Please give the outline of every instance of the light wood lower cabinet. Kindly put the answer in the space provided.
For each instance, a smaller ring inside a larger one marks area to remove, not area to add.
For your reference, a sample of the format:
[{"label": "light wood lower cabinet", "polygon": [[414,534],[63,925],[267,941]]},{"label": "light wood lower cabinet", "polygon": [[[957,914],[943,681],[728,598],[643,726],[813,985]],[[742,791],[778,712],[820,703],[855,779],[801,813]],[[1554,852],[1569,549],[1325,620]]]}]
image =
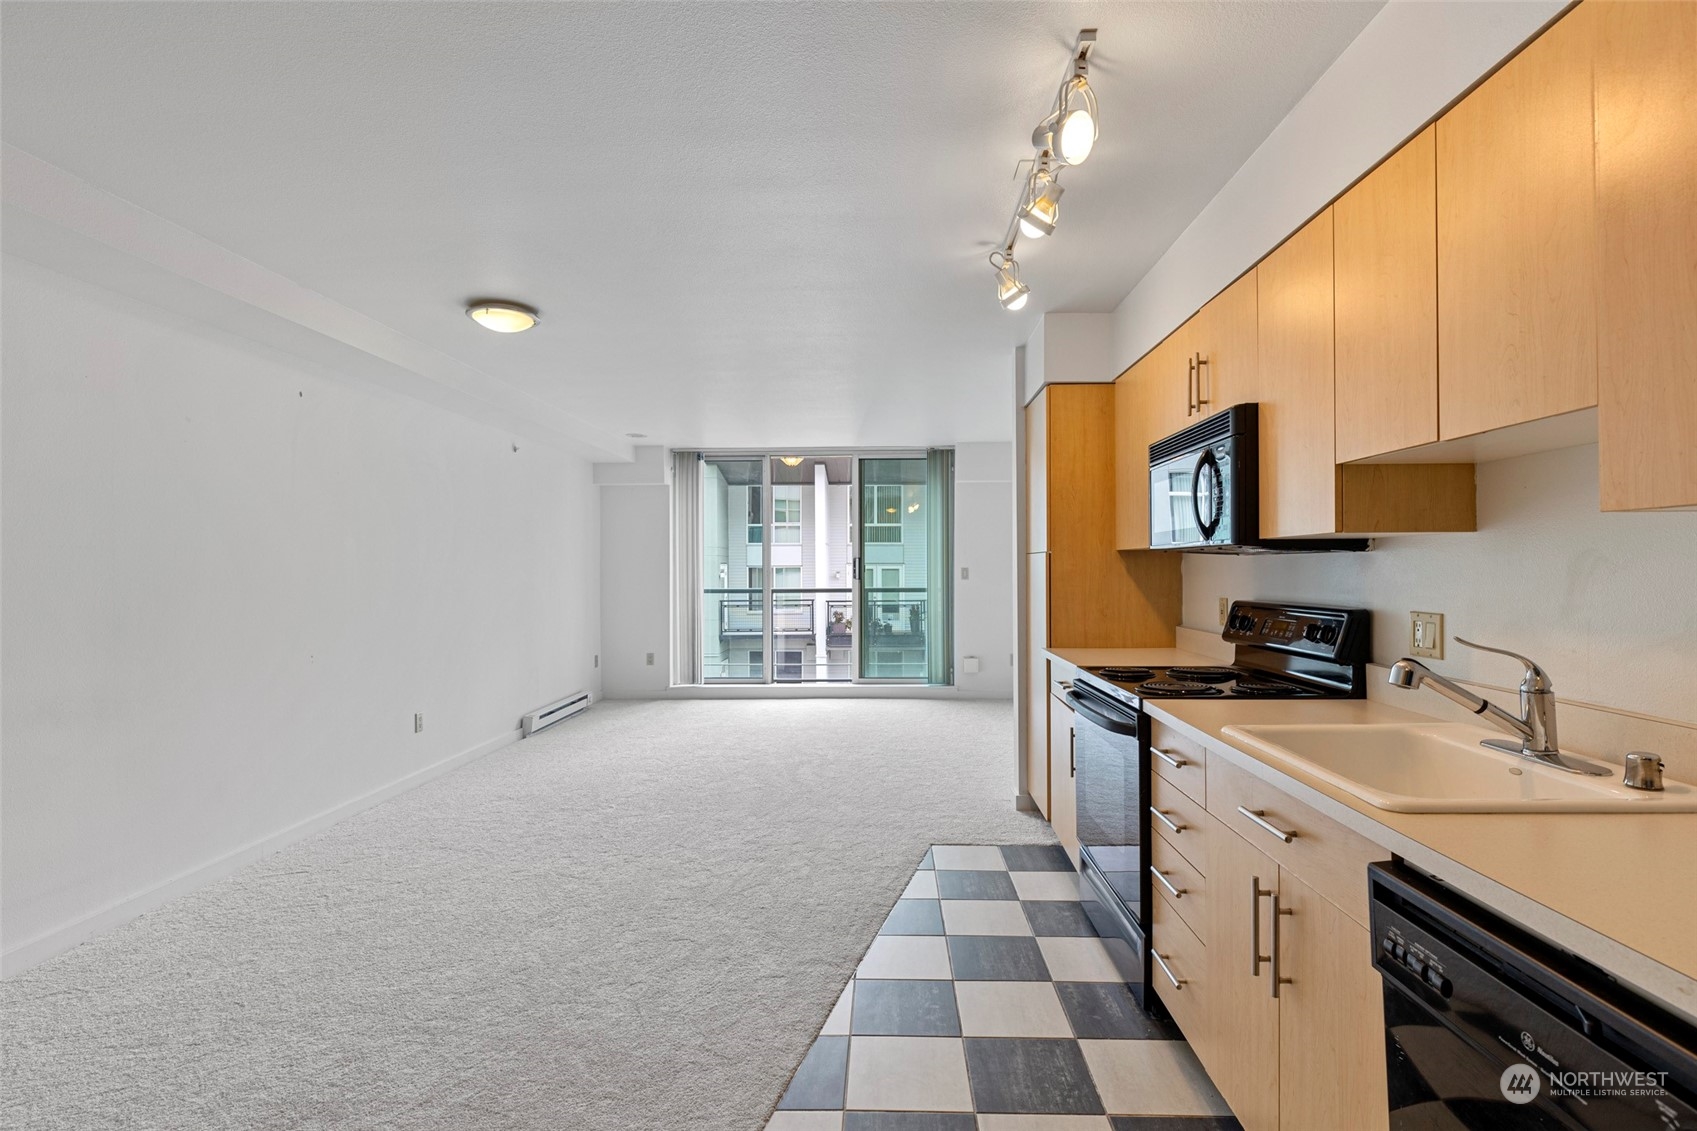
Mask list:
[{"label": "light wood lower cabinet", "polygon": [[1062,698],[1051,695],[1049,699],[1049,744],[1050,752],[1049,819],[1052,827],[1076,869],[1079,865],[1079,845],[1077,829],[1076,765],[1074,711]]},{"label": "light wood lower cabinet", "polygon": [[1280,1085],[1280,1034],[1279,1002],[1270,995],[1268,963],[1254,961],[1256,954],[1266,955],[1269,939],[1265,928],[1270,897],[1254,895],[1256,891],[1274,892],[1278,882],[1278,865],[1238,836],[1216,824],[1209,848],[1210,920],[1207,973],[1215,1009],[1208,1017],[1209,1031],[1198,1037],[1186,1032],[1221,1093],[1247,1131],[1272,1131],[1279,1127]]},{"label": "light wood lower cabinet", "polygon": [[1279,990],[1279,1126],[1286,1131],[1373,1131],[1388,1125],[1388,1108],[1381,980],[1372,964],[1371,933],[1283,868],[1278,874],[1279,920],[1272,944],[1277,946],[1279,974],[1291,980]]},{"label": "light wood lower cabinet", "polygon": [[[1333,900],[1355,907],[1366,902],[1366,862],[1386,854],[1271,785],[1212,756],[1206,764],[1211,813],[1159,775],[1152,782],[1153,802],[1181,831],[1156,826],[1150,859],[1182,894],[1175,898],[1157,883],[1151,923],[1151,945],[1169,969],[1153,972],[1154,985],[1227,1102],[1247,1131],[1376,1131],[1388,1125],[1381,983],[1374,968],[1370,930]],[[1290,842],[1219,816],[1222,806],[1237,820],[1239,803],[1296,834]]]}]

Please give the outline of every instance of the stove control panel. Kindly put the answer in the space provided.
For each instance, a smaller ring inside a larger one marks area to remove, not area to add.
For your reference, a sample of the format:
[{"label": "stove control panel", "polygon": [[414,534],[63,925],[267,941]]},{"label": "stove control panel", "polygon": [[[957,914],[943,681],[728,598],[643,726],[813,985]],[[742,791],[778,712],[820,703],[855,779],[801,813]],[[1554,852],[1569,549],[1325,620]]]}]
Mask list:
[{"label": "stove control panel", "polygon": [[1260,646],[1341,663],[1362,663],[1368,659],[1370,615],[1367,610],[1305,606],[1286,606],[1247,602],[1233,602],[1228,613],[1222,638],[1235,644]]}]

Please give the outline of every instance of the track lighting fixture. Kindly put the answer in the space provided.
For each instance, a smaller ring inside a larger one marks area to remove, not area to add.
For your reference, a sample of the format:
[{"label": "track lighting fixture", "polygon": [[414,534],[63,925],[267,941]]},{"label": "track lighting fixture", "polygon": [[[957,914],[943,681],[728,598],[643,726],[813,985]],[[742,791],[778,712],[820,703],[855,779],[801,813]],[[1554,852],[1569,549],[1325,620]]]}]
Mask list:
[{"label": "track lighting fixture", "polygon": [[1033,133],[1033,143],[1037,151],[1014,214],[999,248],[988,257],[997,274],[998,299],[1006,310],[1018,311],[1029,301],[1029,288],[1021,281],[1013,252],[1018,238],[1040,239],[1053,233],[1059,218],[1059,201],[1064,191],[1058,180],[1061,169],[1083,163],[1089,156],[1098,137],[1097,102],[1087,79],[1089,58],[1097,37],[1096,29],[1079,30],[1067,75],[1060,86],[1051,109]]},{"label": "track lighting fixture", "polygon": [[1025,202],[1020,208],[1018,223],[1021,234],[1030,239],[1039,239],[1052,233],[1058,220],[1058,202],[1064,190],[1052,172],[1039,161],[1028,181]]},{"label": "track lighting fixture", "polygon": [[1010,311],[1018,311],[1025,306],[1029,298],[1029,289],[1019,278],[1017,262],[1011,257],[1011,249],[992,253],[991,263],[997,268],[997,284],[998,298],[1004,308]]}]

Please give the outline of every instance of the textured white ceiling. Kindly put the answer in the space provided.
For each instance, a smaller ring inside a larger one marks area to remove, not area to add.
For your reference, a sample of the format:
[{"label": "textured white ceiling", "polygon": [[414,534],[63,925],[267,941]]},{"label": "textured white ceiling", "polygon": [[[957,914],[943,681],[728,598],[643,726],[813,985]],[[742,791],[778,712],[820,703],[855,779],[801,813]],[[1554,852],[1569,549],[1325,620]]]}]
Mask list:
[{"label": "textured white ceiling", "polygon": [[[870,4],[6,3],[3,51],[3,140],[599,429],[679,445],[923,444],[1008,436],[1011,355],[1043,310],[1110,311],[1365,23],[1378,3]],[[1011,174],[1063,73],[1076,29],[1101,28],[1091,78],[1101,101],[1102,138],[1090,163],[1068,172],[1060,231],[1020,253],[1034,301],[1017,316],[999,310],[984,257],[1001,234],[1017,190]],[[471,296],[508,297],[540,306],[545,324],[524,336],[489,335],[460,313]]]}]

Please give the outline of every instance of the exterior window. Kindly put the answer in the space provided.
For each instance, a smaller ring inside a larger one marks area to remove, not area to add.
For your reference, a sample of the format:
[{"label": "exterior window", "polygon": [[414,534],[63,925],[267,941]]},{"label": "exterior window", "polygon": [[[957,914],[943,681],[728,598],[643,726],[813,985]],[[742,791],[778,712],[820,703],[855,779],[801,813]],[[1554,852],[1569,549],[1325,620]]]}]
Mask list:
[{"label": "exterior window", "polygon": [[798,680],[802,677],[803,652],[799,650],[779,650],[777,654],[776,677],[780,679]]},{"label": "exterior window", "polygon": [[799,589],[801,585],[801,567],[780,566],[774,568],[774,589]]},{"label": "exterior window", "polygon": [[801,487],[797,485],[773,486],[773,526],[774,544],[799,544],[801,540]]},{"label": "exterior window", "polygon": [[866,543],[900,543],[902,539],[902,488],[898,485],[867,486],[865,493],[869,507],[864,523]]},{"label": "exterior window", "polygon": [[763,539],[762,517],[760,513],[760,493],[758,489],[750,489],[747,493],[747,517],[746,521],[747,531],[746,540],[748,545],[757,545],[762,543]]},{"label": "exterior window", "polygon": [[751,650],[747,652],[748,666],[748,675],[757,678],[763,675],[763,650]]},{"label": "exterior window", "polygon": [[760,590],[764,585],[764,571],[763,567],[757,566],[750,566],[748,569],[748,583],[747,587],[751,590]]}]

